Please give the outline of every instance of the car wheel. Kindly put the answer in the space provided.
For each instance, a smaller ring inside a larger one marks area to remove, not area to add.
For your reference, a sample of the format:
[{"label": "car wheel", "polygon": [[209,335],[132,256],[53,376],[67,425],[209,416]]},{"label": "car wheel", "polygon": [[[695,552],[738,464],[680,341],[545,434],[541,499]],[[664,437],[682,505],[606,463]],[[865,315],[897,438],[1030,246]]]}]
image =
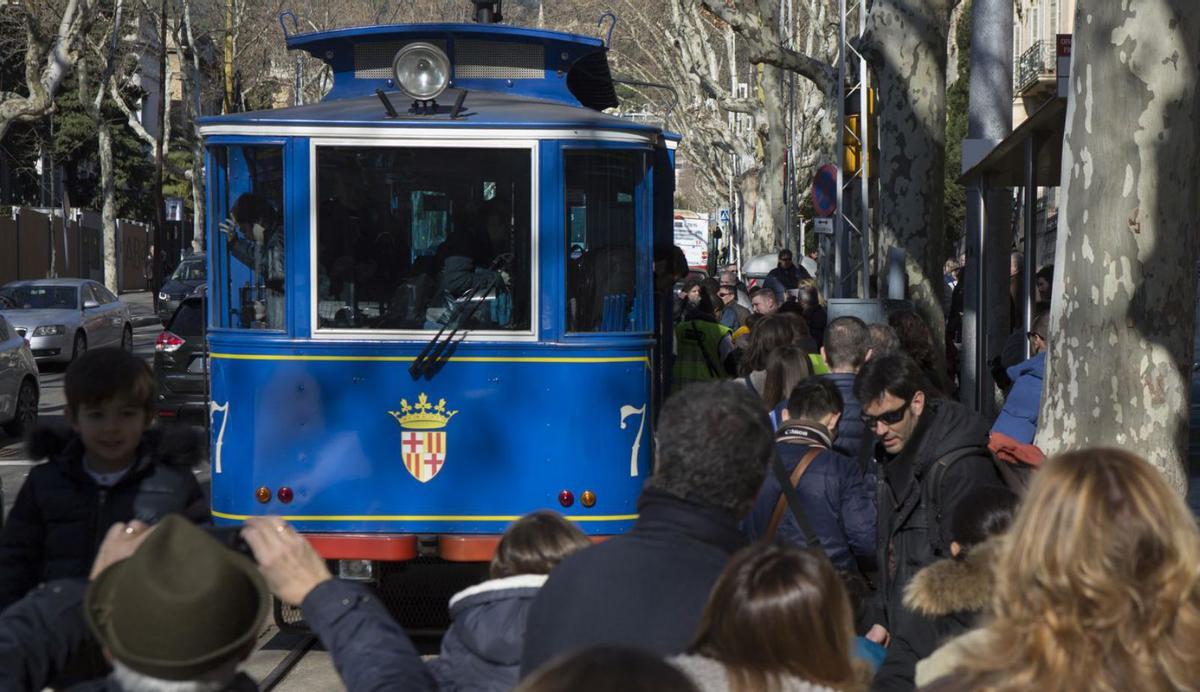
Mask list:
[{"label": "car wheel", "polygon": [[23,437],[32,431],[36,425],[38,416],[38,393],[36,385],[27,379],[22,384],[18,394],[14,419],[4,425],[4,432],[13,437]]},{"label": "car wheel", "polygon": [[121,344],[122,350],[132,352],[133,348],[133,331],[131,325],[126,324],[123,329]]},{"label": "car wheel", "polygon": [[86,335],[82,330],[76,333],[74,340],[71,359],[73,361],[84,354],[87,350],[87,340]]}]

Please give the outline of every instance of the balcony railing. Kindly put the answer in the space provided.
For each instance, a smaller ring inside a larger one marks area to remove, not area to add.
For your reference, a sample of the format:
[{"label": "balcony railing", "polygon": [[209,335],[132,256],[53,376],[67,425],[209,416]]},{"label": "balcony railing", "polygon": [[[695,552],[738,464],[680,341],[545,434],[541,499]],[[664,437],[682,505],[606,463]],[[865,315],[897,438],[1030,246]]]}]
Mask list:
[{"label": "balcony railing", "polygon": [[1014,92],[1020,94],[1030,87],[1037,83],[1040,78],[1054,76],[1056,69],[1056,49],[1054,41],[1044,40],[1038,40],[1018,57],[1014,72]]}]

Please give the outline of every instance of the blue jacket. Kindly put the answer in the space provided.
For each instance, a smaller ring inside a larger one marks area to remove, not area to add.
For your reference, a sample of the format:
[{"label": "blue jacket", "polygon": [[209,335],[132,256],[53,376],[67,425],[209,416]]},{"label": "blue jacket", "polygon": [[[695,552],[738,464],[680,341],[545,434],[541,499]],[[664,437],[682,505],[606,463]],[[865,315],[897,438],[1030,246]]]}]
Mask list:
[{"label": "blue jacket", "polygon": [[507,692],[517,686],[527,618],[530,607],[540,588],[547,579],[546,575],[525,574],[484,581],[460,592],[451,599],[449,606],[452,623],[442,639],[440,656],[428,663],[441,691],[472,690]]},{"label": "blue jacket", "polygon": [[[798,482],[797,491],[808,520],[830,560],[840,570],[857,571],[856,557],[870,562],[876,551],[876,511],[873,490],[860,474],[855,461],[830,450],[828,436],[821,430],[807,424],[790,422],[783,425],[777,436],[776,450],[789,476],[805,455],[814,447],[822,450]],[[750,513],[742,526],[751,540],[764,538],[782,490],[773,472],[768,474]],[[789,508],[785,506],[783,517],[774,540],[803,547],[807,544],[804,535]]]},{"label": "blue jacket", "polygon": [[836,437],[833,443],[833,451],[857,460],[864,439],[867,435],[866,427],[861,418],[862,407],[853,390],[856,375],[851,373],[830,373],[822,376],[833,382],[838,388],[843,400],[843,412],[836,431]]},{"label": "blue jacket", "polygon": [[1021,363],[1011,367],[1006,371],[1014,383],[1001,412],[992,427],[993,432],[1002,433],[1024,444],[1032,444],[1036,433],[1042,394],[1045,366],[1045,351]]}]

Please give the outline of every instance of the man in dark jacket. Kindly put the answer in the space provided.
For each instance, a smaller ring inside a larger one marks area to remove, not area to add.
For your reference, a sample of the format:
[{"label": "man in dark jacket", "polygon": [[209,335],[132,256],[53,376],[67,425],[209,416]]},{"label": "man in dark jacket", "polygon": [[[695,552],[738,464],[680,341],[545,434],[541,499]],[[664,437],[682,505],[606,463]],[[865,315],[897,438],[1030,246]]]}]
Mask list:
[{"label": "man in dark jacket", "polygon": [[798,290],[800,280],[811,278],[808,271],[794,263],[791,250],[784,248],[777,254],[777,267],[768,272],[768,277],[779,281],[785,290]]},{"label": "man in dark jacket", "polygon": [[[832,451],[833,433],[842,414],[842,400],[835,384],[826,379],[813,377],[800,382],[790,395],[776,439],[776,451],[790,480],[799,466],[813,454],[795,486],[805,518],[815,534],[812,538],[818,541],[838,571],[858,573],[857,559],[870,560],[875,550],[876,530],[876,514],[872,489],[865,481],[852,459]],[[765,538],[803,547],[810,547],[809,538],[790,508],[775,474],[768,474],[745,526],[751,540]],[[770,532],[777,513],[780,517],[775,533]]]},{"label": "man in dark jacket", "polygon": [[750,508],[763,481],[774,448],[771,427],[760,400],[740,383],[726,381],[691,385],[666,400],[658,421],[656,467],[638,502],[639,517],[630,532],[571,555],[556,567],[534,602],[528,618],[521,670],[524,677],[551,659],[589,646],[609,644],[637,647],[659,655],[680,654],[691,641],[710,592],[730,555],[747,543],[737,525]]},{"label": "man in dark jacket", "polygon": [[[408,638],[379,602],[363,587],[331,578],[323,558],[290,526],[276,518],[251,518],[242,532],[259,565],[218,543],[175,515],[151,529],[139,521],[113,524],[101,547],[89,579],[67,579],[48,583],[0,615],[0,690],[39,690],[49,684],[74,653],[94,635],[114,660],[113,674],[70,688],[76,692],[142,690],[199,680],[222,683],[225,692],[248,692],[259,689],[252,679],[236,671],[236,663],[249,654],[270,606],[267,587],[284,602],[301,606],[306,621],[328,649],[347,689],[432,691],[437,687]],[[180,627],[190,632],[188,637],[177,636]],[[170,589],[150,587],[169,583]]]},{"label": "man in dark jacket", "polygon": [[869,434],[861,418],[862,407],[854,391],[854,383],[857,373],[871,356],[869,327],[860,319],[853,316],[844,316],[831,321],[826,329],[825,342],[820,352],[830,370],[824,377],[836,384],[843,400],[843,414],[838,422],[833,447],[834,451],[854,459],[864,466],[871,461],[871,442],[863,443]]},{"label": "man in dark jacket", "polygon": [[863,420],[879,441],[880,475],[878,481],[878,557],[880,568],[879,606],[892,639],[887,658],[877,674],[874,690],[911,690],[916,661],[932,652],[938,644],[936,622],[909,610],[902,602],[904,590],[917,571],[939,559],[950,556],[949,519],[964,497],[990,487],[1003,492],[1004,488],[986,447],[988,424],[956,402],[928,398],[925,393],[930,388],[920,368],[906,355],[892,355],[867,361],[857,376],[854,390],[863,405]]}]

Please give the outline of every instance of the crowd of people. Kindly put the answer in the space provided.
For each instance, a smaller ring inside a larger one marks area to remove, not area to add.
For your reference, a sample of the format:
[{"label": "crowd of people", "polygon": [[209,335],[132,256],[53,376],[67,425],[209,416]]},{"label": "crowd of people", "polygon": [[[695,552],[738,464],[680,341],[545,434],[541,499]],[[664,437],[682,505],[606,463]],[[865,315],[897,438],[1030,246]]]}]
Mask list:
[{"label": "crowd of people", "polygon": [[[1012,403],[993,425],[952,399],[926,325],[913,313],[899,313],[881,326],[843,315],[829,321],[799,276],[794,299],[767,286],[746,294],[754,310],[729,310],[746,291],[731,274],[711,290],[701,282],[685,285],[677,325],[676,389],[657,414],[653,465],[630,532],[595,543],[554,511],[538,511],[513,523],[502,538],[485,581],[454,595],[440,655],[425,661],[380,601],[363,586],[335,578],[306,539],[278,517],[252,518],[234,535],[206,529],[207,513],[181,445],[150,428],[154,388],[147,365],[121,350],[91,350],[69,368],[65,384],[70,432],[38,437],[49,462],[33,469],[0,538],[0,688],[196,692],[257,689],[237,666],[251,653],[273,597],[300,608],[349,690],[672,690],[708,692],[862,690],[1200,690],[1200,532],[1183,502],[1149,463],[1128,451],[1089,448],[1046,459],[1030,457],[1038,373],[1018,368]],[[1045,340],[1044,321],[1029,336]],[[1016,464],[1037,472],[1013,475]]]}]

